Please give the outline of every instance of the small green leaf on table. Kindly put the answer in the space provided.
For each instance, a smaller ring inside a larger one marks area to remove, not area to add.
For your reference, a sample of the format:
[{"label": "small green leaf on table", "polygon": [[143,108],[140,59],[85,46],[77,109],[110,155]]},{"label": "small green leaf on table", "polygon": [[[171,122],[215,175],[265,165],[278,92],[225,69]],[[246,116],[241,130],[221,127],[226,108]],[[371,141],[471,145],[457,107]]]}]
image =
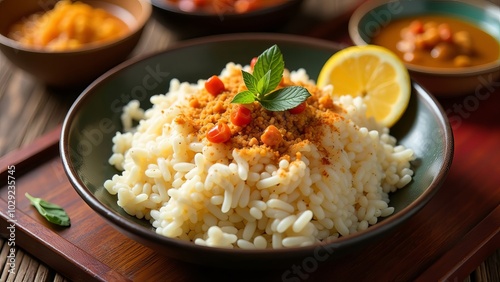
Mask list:
[{"label": "small green leaf on table", "polygon": [[24,195],[29,199],[31,203],[44,218],[48,221],[57,225],[62,226],[70,226],[70,219],[68,215],[65,210],[61,207],[55,204],[46,201],[40,198],[34,197],[27,193]]}]

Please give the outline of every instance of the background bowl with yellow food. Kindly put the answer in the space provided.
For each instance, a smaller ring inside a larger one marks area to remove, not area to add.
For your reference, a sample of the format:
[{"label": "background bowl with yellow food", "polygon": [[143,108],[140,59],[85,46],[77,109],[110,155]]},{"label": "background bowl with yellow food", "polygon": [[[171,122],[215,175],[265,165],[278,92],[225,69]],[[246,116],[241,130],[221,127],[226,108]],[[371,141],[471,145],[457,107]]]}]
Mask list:
[{"label": "background bowl with yellow food", "polygon": [[349,33],[352,40],[356,45],[374,44],[383,46],[391,50],[404,61],[413,78],[420,83],[433,94],[437,96],[454,96],[474,93],[476,89],[492,83],[500,77],[500,7],[488,1],[471,1],[467,0],[449,1],[376,1],[368,2],[358,8],[351,17],[349,24]]},{"label": "background bowl with yellow food", "polygon": [[142,33],[143,28],[150,16],[152,8],[148,1],[140,0],[117,1],[113,0],[77,1],[38,1],[34,0],[18,2],[18,1],[7,0],[0,2],[0,49],[3,53],[12,63],[48,85],[62,87],[81,85],[90,82],[110,68],[124,60],[135,47]]}]

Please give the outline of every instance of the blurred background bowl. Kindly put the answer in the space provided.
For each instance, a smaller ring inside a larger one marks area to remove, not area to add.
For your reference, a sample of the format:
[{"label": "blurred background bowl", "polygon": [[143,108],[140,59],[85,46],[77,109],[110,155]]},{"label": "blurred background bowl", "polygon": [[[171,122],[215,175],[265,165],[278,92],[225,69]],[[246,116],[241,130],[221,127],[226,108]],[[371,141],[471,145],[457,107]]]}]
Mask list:
[{"label": "blurred background bowl", "polygon": [[7,37],[8,31],[13,24],[21,19],[34,13],[50,10],[57,1],[25,0],[21,1],[13,0],[0,1],[0,49],[7,58],[15,65],[48,85],[60,87],[70,87],[89,83],[107,70],[126,59],[138,43],[144,27],[151,14],[152,8],[150,3],[146,0],[82,0],[81,2],[103,9],[122,20],[128,25],[130,29],[125,36],[98,44],[94,44],[73,50],[63,51],[52,51],[36,49],[23,46],[18,42]]},{"label": "blurred background bowl", "polygon": [[149,221],[128,215],[117,203],[117,197],[108,193],[103,186],[104,182],[119,172],[107,162],[112,153],[112,139],[117,131],[123,131],[120,117],[123,107],[131,100],[138,100],[142,109],[151,108],[150,97],[155,94],[166,93],[173,78],[192,83],[220,72],[229,61],[247,66],[252,58],[276,43],[282,51],[288,70],[305,69],[311,78],[315,80],[324,64],[341,47],[331,42],[298,36],[265,33],[265,34],[246,33],[214,36],[185,41],[158,53],[130,60],[114,68],[91,84],[74,103],[68,113],[63,124],[60,146],[60,152],[64,168],[72,185],[85,202],[97,213],[126,235],[163,255],[198,264],[239,268],[263,268],[289,266],[319,251],[329,250],[328,256],[332,259],[351,253],[393,231],[421,209],[437,192],[444,181],[452,161],[453,151],[453,136],[444,112],[431,95],[417,84],[413,84],[409,106],[402,118],[391,128],[391,134],[398,138],[398,143],[414,150],[417,159],[412,163],[415,174],[411,183],[391,195],[390,205],[395,208],[395,212],[367,230],[340,238],[330,243],[322,242],[308,247],[267,250],[252,250],[213,248],[196,245],[191,242],[164,237],[156,233]]},{"label": "blurred background bowl", "polygon": [[[382,0],[372,0],[364,3],[352,15],[349,22],[349,34],[353,42],[357,45],[371,44],[372,37],[394,20],[419,15],[439,15],[452,16],[465,21],[471,23],[491,35],[500,43],[500,7],[490,2],[481,0],[442,0],[438,1],[426,0],[417,1],[405,0],[392,1]],[[499,79],[500,75],[500,53],[498,60],[484,65],[453,69],[440,69],[406,64],[412,77],[432,94],[442,97],[447,97],[472,94],[480,87],[488,86],[486,84]]]},{"label": "blurred background bowl", "polygon": [[204,35],[234,32],[265,31],[273,31],[283,26],[298,14],[304,0],[286,0],[280,3],[242,13],[229,12],[224,6],[217,8],[221,11],[217,13],[203,10],[198,10],[188,11],[180,9],[179,6],[172,3],[167,0],[151,0],[159,18],[171,28],[184,33],[189,33],[199,35]]}]

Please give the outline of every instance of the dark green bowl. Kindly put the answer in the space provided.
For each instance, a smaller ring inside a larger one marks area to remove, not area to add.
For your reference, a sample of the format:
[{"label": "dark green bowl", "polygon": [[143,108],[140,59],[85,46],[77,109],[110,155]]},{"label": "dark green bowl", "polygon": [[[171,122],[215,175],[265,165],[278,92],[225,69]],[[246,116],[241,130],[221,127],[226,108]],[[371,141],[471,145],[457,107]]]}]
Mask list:
[{"label": "dark green bowl", "polygon": [[[349,22],[349,34],[352,41],[357,45],[371,44],[372,37],[392,21],[401,18],[429,14],[435,14],[455,17],[475,25],[491,35],[500,43],[500,6],[485,0],[421,0],[417,1],[411,0],[372,0],[361,5],[352,15]],[[483,81],[494,81],[500,79],[500,53],[498,60],[481,66],[453,69],[441,69],[407,64],[411,76],[432,94],[436,96],[447,97],[472,94],[482,85]]]},{"label": "dark green bowl", "polygon": [[149,96],[167,91],[170,79],[177,78],[183,81],[193,82],[220,72],[229,61],[247,65],[253,57],[274,44],[278,44],[283,53],[288,69],[306,68],[311,78],[316,79],[322,66],[331,55],[340,49],[330,42],[295,36],[274,34],[234,34],[187,41],[160,53],[137,60],[129,61],[113,69],[89,86],[75,102],[68,113],[63,125],[60,147],[64,168],[73,186],[86,203],[115,227],[132,238],[162,254],[189,262],[218,266],[239,267],[243,266],[262,267],[288,264],[314,255],[323,250],[334,250],[328,257],[339,257],[381,237],[396,228],[422,208],[435,194],[444,180],[452,160],[453,150],[453,136],[445,114],[435,99],[414,83],[409,107],[402,118],[392,129],[392,134],[397,137],[400,143],[414,150],[417,158],[413,163],[415,174],[414,179],[408,186],[391,195],[391,203],[395,208],[395,213],[365,231],[344,237],[332,243],[299,248],[272,250],[231,250],[198,246],[192,243],[158,235],[147,221],[127,215],[117,204],[117,198],[107,193],[103,186],[104,181],[117,172],[108,162],[115,132],[121,130],[120,114],[122,106],[132,99],[140,100],[142,108],[150,107]]}]

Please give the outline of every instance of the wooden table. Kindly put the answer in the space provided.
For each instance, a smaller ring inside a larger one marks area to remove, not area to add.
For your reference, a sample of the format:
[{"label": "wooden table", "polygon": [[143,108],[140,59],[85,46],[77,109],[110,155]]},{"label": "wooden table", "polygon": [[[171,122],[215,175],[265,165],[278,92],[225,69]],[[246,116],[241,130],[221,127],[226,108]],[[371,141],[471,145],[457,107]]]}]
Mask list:
[{"label": "wooden table", "polygon": [[[391,269],[390,264],[403,265],[418,264],[418,272],[410,274],[402,272],[399,280],[416,279],[422,281],[430,281],[438,278],[475,281],[500,281],[500,232],[500,164],[500,151],[498,147],[500,140],[500,124],[498,110],[500,106],[500,86],[482,87],[481,97],[476,93],[451,99],[440,99],[441,104],[447,112],[453,127],[455,138],[455,158],[447,181],[434,200],[410,222],[411,226],[404,226],[392,236],[398,240],[411,236],[412,232],[426,234],[423,239],[429,248],[418,248],[418,242],[395,242],[394,248],[402,248],[402,254],[391,259],[386,263],[374,262],[374,267]],[[82,89],[75,89],[63,91],[48,88],[12,65],[0,54],[0,153],[2,165],[17,165],[8,161],[23,159],[41,148],[33,147],[51,144],[68,109]],[[340,1],[323,2],[319,0],[309,0],[301,14],[293,22],[276,31],[301,34],[350,44],[346,34],[346,21],[353,5]],[[6,237],[0,237],[2,248],[0,252],[1,272],[0,281],[65,281],[71,273],[62,274],[64,261],[48,263],[25,251],[22,242],[17,241],[16,258],[17,271],[15,275],[8,273],[9,244]],[[141,42],[132,55],[137,56],[161,50],[187,38],[158,21],[156,13],[148,24]],[[336,267],[336,273],[343,277],[349,277],[348,271],[357,270],[347,262]],[[323,281],[329,277],[328,266],[309,276],[312,280]],[[435,214],[444,218],[443,222],[428,223],[428,218]],[[449,203],[459,207],[456,214],[446,214]],[[404,244],[415,244],[416,248],[408,252]],[[188,279],[180,271],[171,277]],[[433,227],[427,231],[418,226]],[[190,267],[182,264],[185,272]],[[384,251],[374,246],[374,251]]]}]

